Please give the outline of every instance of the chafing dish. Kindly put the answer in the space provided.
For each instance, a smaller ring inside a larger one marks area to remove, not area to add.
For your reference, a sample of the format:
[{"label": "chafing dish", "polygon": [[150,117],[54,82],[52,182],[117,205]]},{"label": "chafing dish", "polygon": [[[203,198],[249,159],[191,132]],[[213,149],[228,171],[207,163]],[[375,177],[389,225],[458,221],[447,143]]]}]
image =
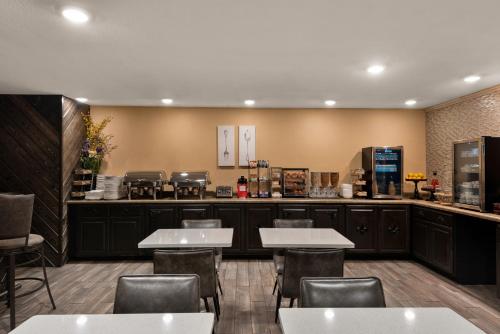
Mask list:
[{"label": "chafing dish", "polygon": [[205,194],[207,185],[211,184],[211,183],[208,171],[198,171],[193,172],[184,171],[182,172],[172,172],[169,184],[174,187],[174,193],[175,199],[178,199],[179,195],[184,196],[195,196],[203,199]]},{"label": "chafing dish", "polygon": [[157,194],[162,194],[164,185],[168,184],[165,171],[129,171],[125,174],[123,183],[127,188],[128,196],[128,200],[132,199],[132,197],[137,196],[143,197],[144,196],[151,196],[155,199],[157,199]]}]

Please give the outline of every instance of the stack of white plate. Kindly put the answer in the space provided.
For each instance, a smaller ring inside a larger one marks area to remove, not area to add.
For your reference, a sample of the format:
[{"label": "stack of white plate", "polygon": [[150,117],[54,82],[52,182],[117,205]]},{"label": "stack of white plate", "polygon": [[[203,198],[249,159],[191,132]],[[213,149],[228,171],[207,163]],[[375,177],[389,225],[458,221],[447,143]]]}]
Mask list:
[{"label": "stack of white plate", "polygon": [[126,189],[123,185],[123,177],[119,176],[105,176],[104,183],[104,199],[119,199],[125,197],[126,193]]},{"label": "stack of white plate", "polygon": [[105,190],[105,180],[106,176],[101,174],[98,174],[96,177],[96,190]]},{"label": "stack of white plate", "polygon": [[100,200],[104,198],[104,190],[93,190],[89,191],[86,191],[85,194],[85,199],[88,200]]},{"label": "stack of white plate", "polygon": [[343,198],[347,198],[349,199],[353,197],[353,189],[352,184],[342,184],[341,187],[341,194]]}]

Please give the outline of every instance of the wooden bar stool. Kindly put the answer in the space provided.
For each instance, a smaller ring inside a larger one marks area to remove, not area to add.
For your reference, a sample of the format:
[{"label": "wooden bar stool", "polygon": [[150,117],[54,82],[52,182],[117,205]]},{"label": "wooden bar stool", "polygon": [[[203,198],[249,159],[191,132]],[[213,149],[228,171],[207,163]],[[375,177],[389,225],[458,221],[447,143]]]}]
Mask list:
[{"label": "wooden bar stool", "polygon": [[[10,309],[10,326],[12,330],[16,325],[15,299],[35,292],[46,286],[53,309],[56,308],[50,289],[46,272],[44,250],[44,238],[36,234],[30,234],[32,220],[34,200],[34,195],[22,195],[0,194],[0,256],[3,260],[7,260],[8,264],[4,267],[8,270],[6,287],[7,293],[7,304]],[[16,260],[16,256],[25,254],[34,256],[33,258],[17,265],[20,266],[26,265],[40,260],[41,262],[44,278],[26,277],[15,279]],[[20,294],[16,296],[15,289],[15,280],[35,280],[41,283],[35,289]]]}]

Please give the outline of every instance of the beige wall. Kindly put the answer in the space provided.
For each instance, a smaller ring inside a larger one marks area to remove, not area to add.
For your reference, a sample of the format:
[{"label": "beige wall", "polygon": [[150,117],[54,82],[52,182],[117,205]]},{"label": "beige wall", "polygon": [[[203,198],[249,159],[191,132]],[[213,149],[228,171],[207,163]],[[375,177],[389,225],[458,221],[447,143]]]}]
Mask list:
[{"label": "beige wall", "polygon": [[436,170],[441,183],[446,191],[451,191],[452,185],[452,172],[453,168],[452,155],[452,146],[453,141],[476,138],[480,136],[500,136],[500,85],[498,85],[433,107],[426,110],[426,124],[427,170],[429,174]]},{"label": "beige wall", "polygon": [[[90,111],[97,120],[110,115],[113,119],[107,131],[115,136],[113,143],[119,146],[107,159],[102,171],[107,174],[122,175],[128,170],[165,169],[169,175],[173,170],[208,170],[212,178],[211,190],[216,185],[235,185],[237,177],[248,174],[246,170],[238,168],[217,168],[216,125],[256,125],[256,145],[257,159],[268,159],[273,166],[292,167],[308,167],[312,171],[340,171],[342,179],[347,180],[350,169],[361,166],[361,147],[380,145],[403,145],[405,149],[405,171],[425,171],[425,113],[421,110],[404,109],[400,110],[360,109],[253,109],[186,108],[135,107],[105,107],[93,106]],[[237,142],[237,129],[235,135]]]}]

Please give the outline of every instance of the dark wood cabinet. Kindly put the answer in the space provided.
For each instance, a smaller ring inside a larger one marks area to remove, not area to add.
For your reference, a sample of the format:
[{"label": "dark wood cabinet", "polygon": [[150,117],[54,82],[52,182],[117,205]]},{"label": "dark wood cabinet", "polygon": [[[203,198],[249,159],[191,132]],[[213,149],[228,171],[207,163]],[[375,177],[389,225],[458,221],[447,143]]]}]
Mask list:
[{"label": "dark wood cabinet", "polygon": [[454,233],[453,229],[454,215],[430,209],[424,208],[416,208],[413,212],[411,242],[412,253],[416,258],[421,260],[444,273],[454,275]]},{"label": "dark wood cabinet", "polygon": [[500,299],[500,225],[499,223],[496,227],[496,277],[497,293],[497,297],[499,297]]},{"label": "dark wood cabinet", "polygon": [[450,274],[453,273],[453,239],[452,230],[450,227],[440,226],[436,224],[430,224],[430,262],[437,268],[442,271]]},{"label": "dark wood cabinet", "polygon": [[411,243],[412,252],[415,257],[419,259],[427,262],[430,260],[429,249],[429,242],[428,238],[430,226],[429,223],[418,218],[414,218],[412,222]]},{"label": "dark wood cabinet", "polygon": [[317,228],[333,228],[338,232],[344,235],[346,234],[345,227],[344,210],[344,206],[336,206],[322,205],[320,206],[312,206],[310,209],[310,217],[314,222],[314,226]]},{"label": "dark wood cabinet", "polygon": [[409,253],[409,208],[405,206],[399,207],[387,206],[385,207],[379,207],[379,230],[378,232],[379,248],[380,253]]},{"label": "dark wood cabinet", "polygon": [[227,205],[215,205],[213,209],[214,211],[214,218],[221,219],[223,228],[233,228],[233,236],[232,247],[228,248],[223,248],[223,255],[236,255],[240,254],[245,251],[245,246],[242,242],[242,233],[243,211],[243,207],[239,206]]},{"label": "dark wood cabinet", "polygon": [[146,232],[146,236],[150,234],[159,229],[163,229],[180,228],[180,224],[177,219],[176,208],[175,206],[159,206],[157,207],[149,207],[147,210],[147,214],[148,222]]},{"label": "dark wood cabinet", "polygon": [[78,227],[76,231],[77,235],[75,248],[76,255],[80,257],[99,257],[106,256],[107,250],[107,225],[106,218],[99,218],[81,218],[78,222]]},{"label": "dark wood cabinet", "polygon": [[273,220],[276,216],[275,207],[272,205],[251,205],[246,208],[246,217],[247,231],[246,235],[247,239],[247,245],[246,249],[248,253],[253,254],[272,254],[272,249],[263,249],[259,232],[259,228],[269,228],[273,227]]},{"label": "dark wood cabinet", "polygon": [[203,205],[204,204],[199,205],[198,204],[194,205],[183,205],[178,207],[178,212],[179,224],[182,220],[197,219],[207,219],[211,218],[211,207],[209,204]]},{"label": "dark wood cabinet", "polygon": [[309,218],[308,210],[308,206],[302,205],[279,205],[278,209],[279,211],[279,218],[286,219],[305,219]]},{"label": "dark wood cabinet", "polygon": [[358,253],[377,253],[377,235],[378,225],[377,208],[373,206],[352,206],[348,205],[346,208],[346,236],[355,244],[355,248],[349,250],[349,252]]},{"label": "dark wood cabinet", "polygon": [[142,217],[125,217],[121,218],[109,218],[109,248],[108,255],[113,256],[133,256],[139,254],[138,243],[142,240],[144,236],[142,222]]},{"label": "dark wood cabinet", "polygon": [[300,202],[261,203],[250,201],[202,203],[162,202],[141,204],[125,201],[119,204],[102,202],[98,203],[70,203],[70,256],[77,258],[109,258],[151,256],[152,250],[138,250],[137,243],[158,229],[180,228],[182,219],[196,219],[217,218],[222,220],[223,227],[234,228],[232,248],[223,248],[224,256],[270,256],[273,250],[262,248],[259,228],[272,228],[275,217],[300,218],[312,218],[316,228],[333,228],[355,243],[355,249],[347,251],[354,257],[373,255],[391,257],[411,255],[425,264],[462,284],[492,284],[495,280],[495,268],[498,264],[495,248],[496,233],[500,241],[500,228],[493,222],[426,207],[422,205],[392,204],[336,204],[315,203],[311,200]]}]

